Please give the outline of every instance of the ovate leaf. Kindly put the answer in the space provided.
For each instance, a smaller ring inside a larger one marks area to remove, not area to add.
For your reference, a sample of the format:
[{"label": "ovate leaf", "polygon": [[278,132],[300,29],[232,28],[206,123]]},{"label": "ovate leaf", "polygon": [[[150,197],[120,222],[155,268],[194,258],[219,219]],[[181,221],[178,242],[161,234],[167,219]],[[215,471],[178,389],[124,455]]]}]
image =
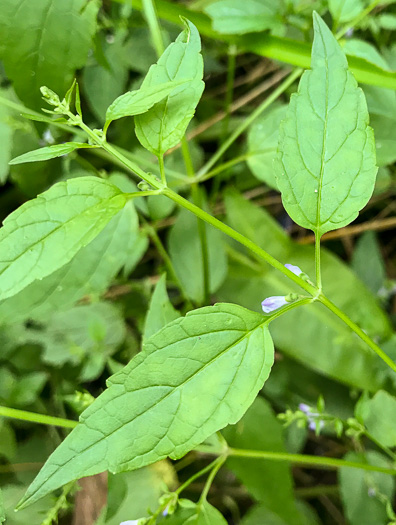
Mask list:
[{"label": "ovate leaf", "polygon": [[277,27],[280,23],[281,19],[279,12],[278,3],[271,0],[245,0],[241,2],[238,0],[221,0],[210,3],[204,10],[212,19],[213,29],[219,33],[232,34],[240,34],[252,32],[259,32]]},{"label": "ovate leaf", "polygon": [[201,504],[197,504],[185,499],[179,500],[179,505],[175,513],[164,521],[164,525],[227,525],[227,522],[219,511],[205,500]]},{"label": "ovate leaf", "polygon": [[[394,480],[392,476],[377,472],[369,472],[362,470],[353,470],[349,468],[342,467],[339,472],[341,495],[348,523],[352,525],[387,525],[389,522],[384,503],[377,498],[375,494],[379,493],[388,498],[392,499],[394,492]],[[349,452],[345,457],[346,460],[389,468],[390,463],[384,456],[377,452],[370,451],[365,454],[361,453]]]},{"label": "ovate leaf", "polygon": [[364,404],[363,415],[363,421],[369,433],[380,443],[391,448],[396,446],[396,398],[390,394],[380,389],[371,400]]},{"label": "ovate leaf", "polygon": [[114,473],[139,468],[169,456],[173,459],[181,457],[215,432],[230,423],[236,423],[253,401],[269,374],[274,358],[272,341],[268,329],[268,318],[235,305],[220,304],[193,311],[169,324],[149,339],[140,353],[123,369],[108,380],[108,389],[80,416],[80,423],[50,457],[29,489],[21,505],[26,506],[71,480],[108,470]]},{"label": "ovate leaf", "polygon": [[157,284],[151,299],[145,322],[143,339],[147,339],[156,333],[162,328],[180,316],[179,312],[175,309],[169,299],[166,288],[166,274],[163,274]]},{"label": "ovate leaf", "polygon": [[90,145],[86,143],[80,143],[71,142],[67,143],[44,147],[42,148],[25,153],[13,159],[8,163],[11,165],[32,162],[43,161],[62,156],[67,154],[77,149],[82,148],[89,148],[96,147]]},{"label": "ovate leaf", "polygon": [[311,70],[304,73],[300,83],[298,93],[292,96],[286,119],[281,125],[279,143],[278,186],[282,194],[283,203],[291,218],[301,226],[313,230],[317,236],[346,225],[355,219],[372,194],[377,170],[375,163],[375,147],[372,129],[368,125],[368,112],[363,92],[359,89],[353,76],[348,70],[346,58],[335,38],[320,17],[315,12],[314,17],[315,34],[312,52]]},{"label": "ovate leaf", "polygon": [[282,105],[272,110],[256,120],[249,130],[248,135],[248,154],[247,163],[250,169],[257,179],[264,182],[273,189],[278,189],[275,175],[274,164],[278,143],[278,132],[281,121],[285,118],[286,112],[286,106]]},{"label": "ovate leaf", "polygon": [[166,82],[162,84],[127,92],[116,99],[108,108],[106,114],[106,122],[118,119],[123,117],[141,114],[149,110],[152,106],[166,97],[177,87],[187,82],[187,80],[176,81]]},{"label": "ovate leaf", "polygon": [[57,93],[63,94],[72,83],[75,70],[84,66],[96,27],[96,18],[100,3],[94,0],[42,0],[35,2],[20,0],[2,0],[0,14],[0,57],[3,61],[6,73],[13,84],[18,97],[30,108],[39,109],[42,104],[39,88],[44,85],[49,86]]},{"label": "ovate leaf", "polygon": [[93,240],[115,214],[125,205],[126,197],[113,185],[103,180],[93,177],[82,177],[58,183],[34,199],[24,204],[6,218],[0,231],[0,300],[14,295],[37,279],[42,279],[70,261],[79,250]]},{"label": "ovate leaf", "polygon": [[329,0],[328,4],[330,12],[336,23],[345,23],[351,20],[360,14],[364,7],[363,1],[359,0]]},{"label": "ovate leaf", "polygon": [[142,90],[153,89],[166,83],[188,79],[192,79],[176,88],[160,102],[156,103],[149,111],[135,118],[136,134],[139,140],[144,147],[156,155],[159,156],[180,142],[193,115],[204,88],[203,78],[203,61],[200,53],[201,45],[199,34],[195,26],[185,19],[185,29],[178,37],[165,51],[156,64],[151,67],[141,86]]}]

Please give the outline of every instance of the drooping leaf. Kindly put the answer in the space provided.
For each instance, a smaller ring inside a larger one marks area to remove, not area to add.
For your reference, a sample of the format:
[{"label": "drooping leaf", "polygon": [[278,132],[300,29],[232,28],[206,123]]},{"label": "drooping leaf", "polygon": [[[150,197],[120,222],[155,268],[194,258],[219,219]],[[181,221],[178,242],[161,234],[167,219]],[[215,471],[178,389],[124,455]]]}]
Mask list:
[{"label": "drooping leaf", "polygon": [[281,121],[285,118],[287,106],[282,105],[265,114],[260,118],[256,120],[249,130],[248,135],[248,153],[247,164],[254,175],[273,189],[278,189],[276,181],[274,166],[278,143],[278,132]]},{"label": "drooping leaf", "polygon": [[[385,380],[380,361],[352,331],[319,303],[295,309],[274,321],[271,331],[276,345],[282,352],[312,369],[340,381],[358,388],[375,391],[383,385]],[[374,338],[380,341],[386,341],[392,333],[387,317],[378,305],[378,301],[343,262],[326,250],[323,250],[322,259],[326,295]],[[260,209],[239,196],[229,194],[226,199],[227,219],[231,225],[260,245],[268,248],[269,252],[283,262],[297,265],[310,276],[314,275],[314,246],[303,246],[291,241],[283,230],[264,209]],[[217,297],[224,301],[236,300],[240,304],[255,311],[261,311],[261,301],[266,297],[276,295],[285,295],[291,292],[302,293],[289,280],[265,263],[259,263],[255,269],[236,263],[230,264],[230,270],[224,283],[217,293]],[[321,344],[317,345],[319,339]]]},{"label": "drooping leaf", "polygon": [[358,88],[352,73],[348,71],[347,59],[335,38],[320,17],[314,12],[314,24],[315,34],[312,52],[311,70],[304,73],[301,79],[298,92],[292,96],[287,115],[280,128],[278,173],[277,180],[284,205],[291,218],[301,226],[313,230],[318,237],[328,231],[342,227],[353,221],[372,195],[377,171],[375,164],[375,147],[372,129],[368,125],[368,113],[363,92]]},{"label": "drooping leaf", "polygon": [[82,148],[89,148],[96,147],[90,145],[86,143],[82,143],[68,142],[70,143],[59,144],[45,147],[25,153],[13,159],[9,162],[10,165],[14,165],[23,163],[43,161],[62,156],[67,154],[77,149]]},{"label": "drooping leaf", "polygon": [[337,24],[342,23],[348,22],[353,19],[357,16],[363,11],[364,7],[362,0],[329,0],[328,5],[332,16],[335,20]]},{"label": "drooping leaf", "polygon": [[199,34],[195,26],[190,22],[186,20],[184,30],[178,37],[165,51],[156,64],[151,67],[141,86],[144,90],[154,88],[168,82],[192,79],[175,89],[160,102],[156,103],[152,108],[142,115],[137,115],[135,119],[135,128],[137,137],[143,146],[156,155],[160,156],[169,149],[178,144],[183,136],[188,125],[193,116],[204,87],[203,78],[203,61],[200,53],[201,45]]},{"label": "drooping leaf", "polygon": [[3,61],[6,73],[13,84],[18,97],[30,108],[40,109],[42,102],[39,88],[44,85],[49,87],[62,96],[72,82],[75,70],[84,66],[96,27],[96,18],[100,3],[95,0],[73,0],[66,2],[62,0],[42,0],[38,2],[27,2],[23,0],[3,0],[0,12],[0,32],[2,36],[0,44],[0,57]]},{"label": "drooping leaf", "polygon": [[220,0],[209,3],[204,10],[211,18],[214,30],[220,33],[231,34],[242,34],[252,32],[259,32],[278,27],[281,20],[279,9],[280,4],[271,0],[246,0],[242,3],[237,0]]},{"label": "drooping leaf", "polygon": [[79,424],[51,456],[29,489],[21,505],[26,506],[71,480],[108,470],[114,473],[138,468],[169,456],[174,459],[182,456],[216,431],[230,423],[237,422],[252,402],[268,376],[273,362],[273,345],[268,329],[268,319],[235,305],[221,304],[192,311],[183,318],[177,319],[158,332],[145,343],[144,348],[127,366],[107,381],[109,388],[81,415]]},{"label": "drooping leaf", "polygon": [[15,295],[0,302],[0,318],[2,323],[9,324],[31,319],[38,320],[46,319],[55,311],[68,309],[84,296],[99,295],[106,291],[111,282],[120,270],[129,260],[130,255],[125,239],[132,239],[136,247],[139,243],[137,216],[131,200],[109,223],[97,237],[85,247],[81,249],[69,263],[40,281],[35,281]]},{"label": "drooping leaf", "polygon": [[[198,221],[196,217],[186,210],[182,210],[170,232],[168,241],[169,253],[177,275],[184,286],[187,294],[190,298],[198,303],[202,303],[204,298],[204,287],[203,258],[198,228]],[[221,233],[212,227],[205,224],[207,244],[209,275],[209,289],[212,294],[217,290],[226,277],[227,271],[227,257],[224,246],[224,239]]]},{"label": "drooping leaf", "polygon": [[159,102],[164,98],[169,96],[174,89],[186,83],[187,79],[178,81],[165,82],[161,84],[132,91],[127,92],[116,99],[108,108],[106,114],[106,120],[107,122],[118,119],[123,117],[136,115],[144,113],[150,109],[155,104]]},{"label": "drooping leaf", "polygon": [[382,389],[375,394],[373,398],[364,404],[363,415],[363,421],[369,432],[379,443],[392,448],[396,446],[396,420],[395,416],[396,412],[396,398]]},{"label": "drooping leaf", "polygon": [[145,322],[143,339],[146,340],[172,321],[181,316],[174,308],[169,299],[166,288],[166,274],[163,274],[158,282],[152,295]]},{"label": "drooping leaf", "polygon": [[1,253],[0,270],[0,300],[11,297],[37,279],[42,279],[69,262],[77,252],[95,238],[111,219],[125,204],[126,198],[116,187],[105,181],[94,177],[82,177],[58,183],[35,199],[24,204],[6,218],[0,231],[0,249]]},{"label": "drooping leaf", "polygon": [[[270,510],[276,513],[289,525],[303,525],[302,518],[297,509],[293,491],[293,486],[290,466],[286,464],[267,460],[258,460],[252,461],[246,458],[230,457],[227,462],[227,466],[233,471],[254,498],[265,505]],[[286,452],[282,426],[274,414],[269,403],[259,396],[240,421],[235,425],[227,428],[222,432],[230,447],[241,449],[263,450],[277,452]]]},{"label": "drooping leaf", "polygon": [[[352,525],[385,525],[389,523],[384,503],[377,498],[375,494],[380,493],[391,500],[394,493],[394,480],[392,476],[377,472],[372,472],[368,473],[363,470],[353,470],[342,466],[339,471],[339,477],[342,501],[348,521]],[[346,460],[369,464],[387,468],[390,462],[380,453],[373,451],[369,451],[365,454],[361,453],[349,452],[345,457]]]}]

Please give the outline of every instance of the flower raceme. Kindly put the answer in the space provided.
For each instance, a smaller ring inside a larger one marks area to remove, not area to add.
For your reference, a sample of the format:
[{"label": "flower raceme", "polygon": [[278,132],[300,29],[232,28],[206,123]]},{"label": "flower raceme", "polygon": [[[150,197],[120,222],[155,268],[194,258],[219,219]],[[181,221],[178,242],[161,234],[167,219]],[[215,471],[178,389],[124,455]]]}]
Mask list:
[{"label": "flower raceme", "polygon": [[[278,309],[284,306],[290,302],[292,302],[288,296],[272,296],[267,298],[261,303],[262,309],[264,313],[269,313]],[[303,271],[297,266],[290,264],[285,264],[285,267],[293,273],[298,276],[305,275]]]}]

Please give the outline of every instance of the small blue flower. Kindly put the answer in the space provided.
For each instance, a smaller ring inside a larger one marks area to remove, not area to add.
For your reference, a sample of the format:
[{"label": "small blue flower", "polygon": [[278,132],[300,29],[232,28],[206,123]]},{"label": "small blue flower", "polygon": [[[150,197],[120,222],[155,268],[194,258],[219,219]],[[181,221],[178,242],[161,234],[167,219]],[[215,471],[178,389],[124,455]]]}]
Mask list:
[{"label": "small blue flower", "polygon": [[310,414],[311,412],[311,407],[304,403],[300,403],[299,406],[299,410],[306,414]]},{"label": "small blue flower", "polygon": [[163,510],[162,514],[165,518],[169,513],[169,506],[168,506]]},{"label": "small blue flower", "polygon": [[262,303],[261,302],[263,312],[265,313],[269,313],[280,308],[288,303],[285,296],[274,296],[266,298]]},{"label": "small blue flower", "polygon": [[120,525],[138,525],[139,520],[129,520],[127,521],[121,522]]},{"label": "small blue flower", "polygon": [[373,487],[369,487],[368,492],[368,496],[371,497],[371,498],[376,496],[376,489]]},{"label": "small blue flower", "polygon": [[293,273],[298,276],[299,276],[304,273],[299,267],[291,264],[285,264],[284,266],[288,269]]}]

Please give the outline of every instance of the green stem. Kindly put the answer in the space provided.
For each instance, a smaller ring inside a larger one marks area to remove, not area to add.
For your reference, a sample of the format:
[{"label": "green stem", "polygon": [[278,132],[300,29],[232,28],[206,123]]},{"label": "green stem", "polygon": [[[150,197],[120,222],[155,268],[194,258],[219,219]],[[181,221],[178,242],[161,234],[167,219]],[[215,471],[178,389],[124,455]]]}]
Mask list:
[{"label": "green stem", "polygon": [[341,310],[333,303],[326,297],[322,294],[318,295],[318,300],[335,314],[357,334],[395,373],[396,371],[396,364],[375,342],[355,323]]},{"label": "green stem", "polygon": [[178,488],[175,492],[178,495],[183,491],[192,483],[197,479],[213,469],[218,463],[220,459],[222,456],[219,457],[215,459],[215,460],[199,471],[193,475]]},{"label": "green stem", "polygon": [[201,169],[196,176],[203,177],[222,156],[235,141],[251,124],[262,112],[266,109],[302,74],[303,70],[299,68],[293,71],[263,102],[256,110],[252,112],[250,116],[246,118],[243,122],[230,136],[221,146],[217,151]]},{"label": "green stem", "polygon": [[160,155],[158,158],[161,181],[164,186],[168,185],[167,184],[165,172],[164,161],[163,155]]},{"label": "green stem", "polygon": [[156,53],[159,58],[165,50],[164,45],[162,37],[161,30],[159,25],[155,7],[153,0],[142,0],[142,5],[144,14],[148,24],[151,36]]},{"label": "green stem", "polygon": [[[205,223],[197,218],[198,224],[198,232],[200,243],[202,259],[202,265],[204,300],[204,304],[210,304],[210,278],[209,257],[207,236]],[[186,168],[187,174],[193,179],[195,174],[188,143],[184,136],[181,142],[182,153]],[[192,183],[191,188],[193,201],[196,206],[201,209],[203,204],[201,191],[197,183]]]},{"label": "green stem", "polygon": [[323,289],[322,288],[321,271],[321,264],[320,237],[317,235],[315,235],[315,265],[316,281],[316,285],[319,290]]},{"label": "green stem", "polygon": [[376,7],[381,3],[381,0],[375,0],[348,24],[346,26],[336,33],[336,38],[339,39],[343,36],[344,36],[346,32],[356,26],[362,20]]},{"label": "green stem", "polygon": [[248,154],[243,155],[239,156],[221,164],[212,170],[207,173],[203,175],[194,177],[194,180],[190,183],[197,182],[202,182],[207,180],[237,164],[245,161],[252,155]]},{"label": "green stem", "polygon": [[201,495],[199,499],[198,506],[202,506],[203,503],[207,500],[207,496],[214,479],[218,472],[225,462],[228,456],[224,455],[217,458],[216,463],[213,467],[208,477]]},{"label": "green stem", "polygon": [[327,496],[332,495],[339,495],[340,489],[338,485],[316,485],[318,486],[307,487],[303,487],[295,489],[295,495],[300,498],[310,499],[319,497],[325,495]]},{"label": "green stem", "polygon": [[0,417],[4,417],[37,423],[41,424],[54,426],[66,428],[75,428],[79,422],[70,420],[42,414],[34,413],[17,409],[0,406]]},{"label": "green stem", "polygon": [[395,453],[388,447],[380,442],[365,429],[363,433],[367,438],[371,441],[379,448],[385,452],[396,464],[396,453]]},{"label": "green stem", "polygon": [[386,474],[396,476],[396,469],[392,469],[373,465],[328,457],[321,457],[308,455],[276,452],[237,449],[231,448],[227,450],[229,456],[257,459],[261,459],[281,461],[299,464],[317,468],[328,468],[335,469],[345,467],[385,473]]}]

